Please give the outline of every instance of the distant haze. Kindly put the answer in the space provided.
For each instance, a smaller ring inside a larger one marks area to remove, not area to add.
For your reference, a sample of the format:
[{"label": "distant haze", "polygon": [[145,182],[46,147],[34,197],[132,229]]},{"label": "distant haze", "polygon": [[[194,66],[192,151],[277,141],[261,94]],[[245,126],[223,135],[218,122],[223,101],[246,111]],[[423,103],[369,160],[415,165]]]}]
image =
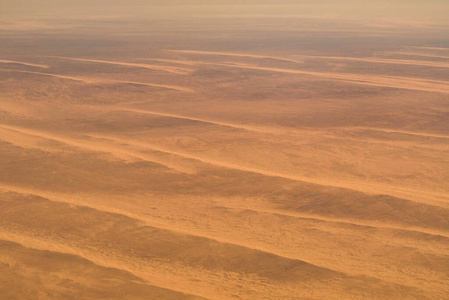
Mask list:
[{"label": "distant haze", "polygon": [[[192,8],[179,10],[179,14],[209,14],[219,13],[224,14],[228,13],[255,14],[290,14],[337,15],[348,18],[397,19],[402,19],[433,23],[440,22],[447,23],[447,13],[449,9],[449,1],[441,0],[416,0],[374,1],[362,0],[358,1],[350,0],[336,1],[322,0],[317,1],[301,0],[297,1],[287,0],[276,1],[272,0],[250,0],[246,1],[238,0],[216,0],[212,1],[202,0],[191,0],[187,1],[175,0],[153,0],[149,1],[139,0],[132,0],[128,1],[118,0],[107,1],[103,0],[88,1],[84,0],[68,3],[62,0],[45,0],[41,1],[21,0],[0,0],[0,15],[56,14],[68,9],[70,13],[76,14],[83,13],[103,15],[119,11],[126,14],[149,12],[153,11],[158,7],[164,6],[181,7],[191,6]],[[201,5],[204,9],[197,9]]]}]

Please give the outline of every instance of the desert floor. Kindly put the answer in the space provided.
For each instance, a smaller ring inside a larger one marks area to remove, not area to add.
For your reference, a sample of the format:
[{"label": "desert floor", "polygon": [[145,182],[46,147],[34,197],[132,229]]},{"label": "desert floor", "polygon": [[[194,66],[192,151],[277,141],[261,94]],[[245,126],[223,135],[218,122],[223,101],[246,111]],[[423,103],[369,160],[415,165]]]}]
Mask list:
[{"label": "desert floor", "polygon": [[40,18],[0,22],[0,277],[0,299],[447,299],[449,292],[449,31],[444,27],[396,23],[377,24],[330,19],[283,16],[264,18],[257,15],[222,16],[180,19],[175,25],[167,14],[150,19],[111,17]]}]

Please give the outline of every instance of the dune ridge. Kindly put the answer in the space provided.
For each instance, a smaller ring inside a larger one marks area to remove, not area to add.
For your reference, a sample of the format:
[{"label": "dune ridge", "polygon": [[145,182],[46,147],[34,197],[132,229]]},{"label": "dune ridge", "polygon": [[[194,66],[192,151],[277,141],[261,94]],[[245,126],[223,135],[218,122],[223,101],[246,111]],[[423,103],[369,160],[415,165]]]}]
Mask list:
[{"label": "dune ridge", "polygon": [[104,79],[97,78],[91,77],[84,77],[64,75],[60,75],[51,73],[46,73],[29,71],[6,69],[0,69],[0,71],[25,73],[52,77],[76,81],[94,85],[101,84],[107,84],[111,85],[116,84],[125,84],[145,86],[160,88],[185,92],[194,92],[190,88],[172,85],[159,84],[155,83],[147,83],[141,82],[120,80]]},{"label": "dune ridge", "polygon": [[69,60],[75,61],[96,63],[116,65],[130,67],[134,67],[147,69],[166,72],[174,74],[183,75],[190,73],[190,69],[175,67],[155,65],[144,64],[113,61],[93,59],[81,58],[66,57],[50,56],[50,58]]},{"label": "dune ridge", "polygon": [[90,134],[91,137],[114,141],[115,141],[140,147],[152,149],[158,151],[165,152],[190,159],[194,159],[203,163],[231,169],[259,174],[271,177],[278,177],[296,181],[306,182],[319,185],[343,188],[368,193],[384,193],[401,198],[417,201],[412,195],[418,195],[422,198],[418,202],[426,200],[433,205],[440,206],[444,208],[448,208],[448,203],[441,199],[447,199],[444,194],[436,193],[429,193],[418,190],[412,191],[398,187],[387,188],[380,184],[376,184],[372,182],[348,182],[336,180],[324,180],[317,178],[313,178],[298,174],[288,174],[262,169],[220,161],[206,157],[202,157],[184,152],[171,150],[160,146],[152,145],[148,143],[137,142],[133,140],[110,136],[97,134]]},{"label": "dune ridge", "polygon": [[180,53],[190,54],[209,55],[231,56],[238,57],[255,58],[268,59],[272,59],[282,61],[298,63],[303,63],[303,61],[299,60],[281,57],[276,56],[272,56],[253,54],[234,53],[226,52],[219,52],[205,51],[183,50],[167,50],[165,51]]},{"label": "dune ridge", "polygon": [[443,55],[439,55],[427,53],[415,52],[398,51],[396,52],[383,52],[386,54],[391,54],[409,56],[414,56],[423,57],[436,58],[449,59],[449,56]]},{"label": "dune ridge", "polygon": [[37,64],[33,63],[25,62],[16,61],[0,59],[0,63],[9,64],[17,64],[21,65],[34,67],[39,68],[47,69],[50,67],[47,65]]},{"label": "dune ridge", "polygon": [[[13,132],[48,140],[54,141],[71,146],[84,149],[90,151],[106,153],[111,155],[119,159],[129,162],[133,162],[136,160],[140,160],[155,163],[182,173],[192,173],[194,169],[191,168],[173,164],[166,158],[161,158],[156,154],[152,154],[134,151],[129,147],[126,149],[121,148],[120,145],[115,144],[112,148],[108,145],[104,145],[103,143],[93,140],[70,138],[40,131],[32,130],[15,126],[0,125],[0,129],[8,130]],[[46,147],[38,146],[35,144],[26,146],[41,149],[47,152],[49,148],[56,152],[57,150],[48,146]],[[1,139],[17,145],[24,145],[15,139]]]},{"label": "dune ridge", "polygon": [[[185,280],[179,271],[170,267],[163,261],[159,262],[146,259],[140,256],[141,249],[135,248],[137,252],[130,254],[126,253],[130,243],[144,243],[153,240],[152,235],[161,236],[163,241],[154,242],[165,244],[167,239],[167,247],[172,247],[170,241],[177,236],[149,227],[142,227],[131,220],[112,214],[104,214],[94,210],[79,208],[71,208],[65,205],[56,205],[48,203],[46,199],[27,199],[26,206],[52,205],[62,215],[52,217],[43,222],[54,222],[61,218],[72,218],[74,212],[82,213],[85,219],[73,222],[82,224],[89,220],[99,219],[92,226],[103,233],[101,239],[92,244],[91,237],[80,237],[78,245],[69,243],[68,251],[85,258],[99,265],[116,268],[128,271],[156,286],[165,287],[181,279],[181,283],[175,290],[186,293],[216,298],[218,294],[213,291],[213,280],[201,287],[205,289],[203,293],[198,293],[198,287],[190,286],[191,280]],[[218,254],[207,254],[206,259],[210,255],[214,257],[223,251],[229,255],[229,251],[237,252],[229,256],[234,257],[229,262],[217,257],[219,264],[229,265],[229,271],[234,270],[240,272],[239,279],[247,284],[257,286],[274,295],[277,289],[273,286],[277,281],[271,271],[264,269],[270,266],[270,261],[274,260],[288,268],[285,272],[293,276],[308,277],[307,281],[314,285],[322,285],[317,279],[325,277],[332,281],[342,278],[357,282],[361,278],[357,276],[350,276],[323,268],[304,263],[300,261],[287,259],[246,248],[237,247],[230,244],[221,244],[189,236],[189,237],[179,242],[188,246],[193,242],[198,245],[199,249],[212,247]],[[67,238],[62,236],[59,242],[47,238],[45,223],[36,227],[42,238],[32,238],[24,227],[29,221],[19,217],[15,222],[17,232],[9,235],[9,240],[25,242],[33,248],[61,249],[65,247],[59,244]],[[176,247],[177,251],[173,253],[176,260],[181,258],[181,270],[194,278],[207,279],[202,277],[209,272],[205,269],[203,275],[194,272],[196,267],[190,267],[188,262],[192,259],[197,263],[203,264],[202,260],[196,261],[198,255],[184,247]],[[106,224],[119,222],[125,228],[117,233],[124,239],[123,244],[117,245],[115,250],[111,249],[104,252],[95,251],[95,248],[105,246],[111,238],[108,233],[107,228],[103,229],[102,222]],[[250,274],[244,275],[241,266],[232,262],[236,259],[248,259],[255,262],[254,269],[255,274],[269,279],[267,286],[260,286]],[[383,282],[376,279],[369,279],[370,284],[385,286],[397,291],[397,287],[393,286],[387,282]],[[152,251],[163,257],[168,255],[156,249],[152,250],[147,248],[147,252]],[[63,224],[61,229],[51,234],[58,236],[67,225]],[[134,236],[141,236],[141,241],[130,239],[129,235]],[[10,211],[8,202],[3,202],[2,206]],[[20,212],[20,210],[6,217],[10,220],[16,214]],[[288,284],[282,284],[283,288],[290,289]],[[156,274],[162,274],[166,275],[161,278]],[[39,213],[35,218],[42,219]],[[81,233],[72,232],[77,236]],[[265,257],[266,261],[259,259]],[[17,200],[13,206],[17,206]],[[18,199],[19,203],[24,201]]]},{"label": "dune ridge", "polygon": [[[169,51],[179,53],[190,54],[220,56],[243,57],[255,58],[259,58],[263,59],[266,58],[295,63],[302,64],[304,63],[304,59],[316,59],[339,60],[353,61],[360,62],[383,63],[388,64],[409,65],[424,66],[445,68],[449,68],[449,63],[445,63],[428,61],[407,60],[401,59],[389,59],[365,57],[355,57],[333,56],[304,55],[294,56],[302,59],[294,59],[278,57],[260,55],[239,53],[223,52],[200,51],[188,50],[167,50]],[[181,64],[195,65],[193,61],[160,60],[162,61],[173,62],[177,62]]]},{"label": "dune ridge", "polygon": [[449,94],[448,81],[423,79],[411,77],[389,76],[383,76],[364,74],[340,73],[308,71],[304,70],[266,67],[260,66],[240,65],[225,63],[202,62],[198,60],[197,64],[202,65],[208,65],[242,69],[263,71],[270,72],[291,74],[311,76],[316,77],[347,82],[355,84],[402,89],[441,93],[444,94]]}]

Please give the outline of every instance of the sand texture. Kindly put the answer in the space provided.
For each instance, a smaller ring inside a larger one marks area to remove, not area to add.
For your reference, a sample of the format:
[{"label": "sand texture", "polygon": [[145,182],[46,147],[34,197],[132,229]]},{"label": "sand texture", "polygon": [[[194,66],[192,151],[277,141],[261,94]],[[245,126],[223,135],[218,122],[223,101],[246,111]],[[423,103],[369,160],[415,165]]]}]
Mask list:
[{"label": "sand texture", "polygon": [[18,17],[8,16],[0,24],[0,233],[0,299],[322,299],[449,299],[449,26],[435,22],[427,26],[409,21],[376,23],[369,19],[354,19],[294,14],[288,9],[249,13],[249,9],[200,7],[176,17],[170,7],[160,6],[155,10],[142,10],[131,17],[126,10],[88,17],[84,14]]}]

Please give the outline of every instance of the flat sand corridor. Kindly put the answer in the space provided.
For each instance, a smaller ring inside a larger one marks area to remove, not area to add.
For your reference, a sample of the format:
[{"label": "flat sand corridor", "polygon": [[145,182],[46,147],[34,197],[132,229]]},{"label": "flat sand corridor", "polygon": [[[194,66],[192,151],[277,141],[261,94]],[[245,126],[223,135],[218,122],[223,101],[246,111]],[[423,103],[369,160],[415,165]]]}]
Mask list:
[{"label": "flat sand corridor", "polygon": [[[44,32],[9,29],[0,38],[0,126],[0,300],[92,299],[447,299],[449,292],[449,53],[446,36],[433,27],[427,29],[404,26],[388,32],[360,21],[362,35],[349,29],[349,21],[306,18],[299,23],[288,14],[273,19],[254,14],[230,18],[217,14],[218,25],[203,16],[173,23],[172,12],[146,20],[144,9],[130,22],[125,13],[85,18],[73,16],[65,21],[66,27],[56,28],[50,19],[35,16]],[[199,16],[210,8],[201,6],[196,12]],[[18,51],[18,41],[29,47]],[[444,41],[439,47],[432,39]]]}]

